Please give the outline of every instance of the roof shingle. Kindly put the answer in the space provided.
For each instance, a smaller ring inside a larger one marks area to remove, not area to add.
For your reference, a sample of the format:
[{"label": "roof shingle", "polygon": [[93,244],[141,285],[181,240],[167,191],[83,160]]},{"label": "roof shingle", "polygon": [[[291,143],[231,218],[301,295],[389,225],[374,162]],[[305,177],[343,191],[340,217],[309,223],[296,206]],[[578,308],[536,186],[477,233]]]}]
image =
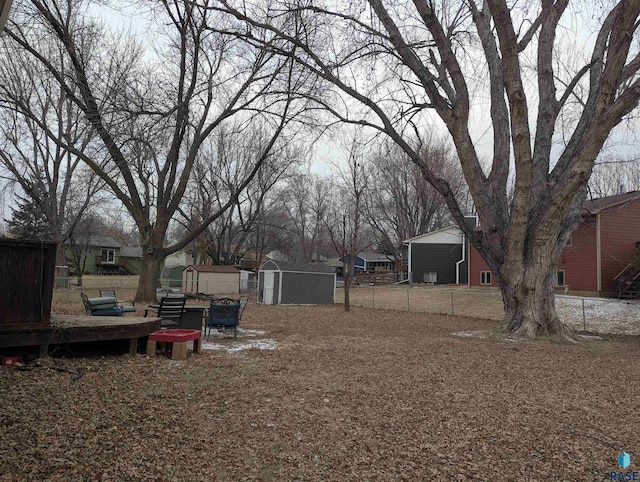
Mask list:
[{"label": "roof shingle", "polygon": [[583,209],[591,214],[596,214],[606,209],[635,200],[640,199],[640,191],[634,191],[625,193],[599,198],[585,201],[583,204]]}]

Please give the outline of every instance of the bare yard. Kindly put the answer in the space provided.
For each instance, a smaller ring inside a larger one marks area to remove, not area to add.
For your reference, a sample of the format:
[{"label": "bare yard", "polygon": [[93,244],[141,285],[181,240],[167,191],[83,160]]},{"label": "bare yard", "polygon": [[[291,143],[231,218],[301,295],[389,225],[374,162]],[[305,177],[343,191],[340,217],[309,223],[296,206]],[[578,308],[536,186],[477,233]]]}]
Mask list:
[{"label": "bare yard", "polygon": [[[496,321],[442,315],[356,308],[347,314],[339,307],[281,307],[250,304],[243,318],[244,331],[237,341],[224,337],[216,341],[217,347],[240,348],[253,341],[253,348],[236,351],[209,349],[178,363],[162,357],[118,355],[90,356],[91,350],[58,351],[69,358],[55,357],[27,364],[24,370],[0,368],[0,389],[3,395],[0,413],[0,480],[7,480],[314,480],[604,480],[617,466],[616,455],[624,449],[631,454],[633,471],[640,451],[640,419],[636,395],[640,389],[640,346],[635,338],[601,340],[572,345],[543,340],[532,343],[509,343],[489,334]],[[74,311],[73,305],[55,305],[59,311]]]}]

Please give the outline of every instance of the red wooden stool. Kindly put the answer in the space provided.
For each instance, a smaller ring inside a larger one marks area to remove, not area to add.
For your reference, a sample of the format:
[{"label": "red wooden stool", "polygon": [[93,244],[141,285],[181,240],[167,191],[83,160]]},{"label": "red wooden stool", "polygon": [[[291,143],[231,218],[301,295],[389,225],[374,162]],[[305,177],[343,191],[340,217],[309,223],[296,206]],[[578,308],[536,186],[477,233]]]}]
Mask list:
[{"label": "red wooden stool", "polygon": [[197,330],[181,329],[172,329],[170,330],[162,330],[151,333],[148,338],[147,349],[147,354],[155,355],[156,351],[156,343],[159,342],[171,343],[171,347],[170,351],[172,360],[185,360],[187,357],[187,342],[193,340],[194,344],[194,353],[200,353],[201,337],[201,332]]}]

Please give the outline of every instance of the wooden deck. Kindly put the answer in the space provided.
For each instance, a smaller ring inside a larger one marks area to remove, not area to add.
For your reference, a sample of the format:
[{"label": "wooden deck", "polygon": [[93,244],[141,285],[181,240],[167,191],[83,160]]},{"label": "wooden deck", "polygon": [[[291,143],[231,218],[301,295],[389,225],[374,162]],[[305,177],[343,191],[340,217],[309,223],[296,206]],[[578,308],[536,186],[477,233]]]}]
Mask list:
[{"label": "wooden deck", "polygon": [[0,329],[0,347],[13,347],[40,346],[40,354],[43,356],[47,354],[49,345],[65,343],[89,342],[126,339],[130,341],[129,348],[130,354],[135,355],[139,337],[140,339],[161,328],[160,318],[144,317],[110,317],[67,315],[51,315],[50,325],[45,327],[39,326],[28,326]]}]

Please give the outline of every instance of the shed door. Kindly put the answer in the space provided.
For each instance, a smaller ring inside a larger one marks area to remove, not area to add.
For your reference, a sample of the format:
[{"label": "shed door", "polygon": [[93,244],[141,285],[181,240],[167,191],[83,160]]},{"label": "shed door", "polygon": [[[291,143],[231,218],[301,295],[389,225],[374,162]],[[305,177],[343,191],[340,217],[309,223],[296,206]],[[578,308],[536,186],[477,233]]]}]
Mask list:
[{"label": "shed door", "polygon": [[273,304],[274,285],[275,271],[265,271],[264,276],[264,291],[263,298],[264,304]]}]

